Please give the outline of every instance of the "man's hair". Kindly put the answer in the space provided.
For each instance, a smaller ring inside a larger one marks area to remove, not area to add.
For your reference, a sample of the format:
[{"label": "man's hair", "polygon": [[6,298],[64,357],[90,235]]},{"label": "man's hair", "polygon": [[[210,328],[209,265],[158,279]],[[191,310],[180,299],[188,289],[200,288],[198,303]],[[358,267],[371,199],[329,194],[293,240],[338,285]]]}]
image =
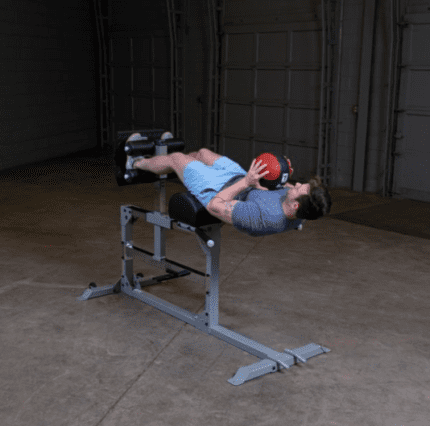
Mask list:
[{"label": "man's hair", "polygon": [[299,196],[296,200],[299,204],[296,214],[297,219],[316,220],[320,217],[330,213],[332,202],[331,197],[326,187],[322,185],[322,179],[318,176],[313,176],[308,182],[310,185],[310,194]]}]

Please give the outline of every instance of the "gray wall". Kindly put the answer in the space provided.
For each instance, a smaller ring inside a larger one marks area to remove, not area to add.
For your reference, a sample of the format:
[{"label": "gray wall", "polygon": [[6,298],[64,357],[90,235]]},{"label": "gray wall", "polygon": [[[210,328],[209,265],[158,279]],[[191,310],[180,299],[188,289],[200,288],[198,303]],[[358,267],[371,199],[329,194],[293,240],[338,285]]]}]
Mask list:
[{"label": "gray wall", "polygon": [[0,142],[0,170],[3,170],[67,154],[96,146],[97,142],[97,84],[94,33],[94,27],[91,17],[92,2],[87,0],[62,0],[58,2],[46,0],[33,1],[29,0],[0,0],[0,121],[1,125]]},{"label": "gray wall", "polygon": [[145,1],[137,2],[109,0],[110,10],[109,40],[111,55],[110,61],[112,116],[111,138],[115,138],[116,132],[123,130],[134,130],[148,128],[163,128],[170,129],[170,83],[171,79],[170,68],[170,42],[166,3]]},{"label": "gray wall", "polygon": [[[130,2],[119,0],[109,0],[111,15],[109,35],[112,54],[112,64],[111,68],[113,113],[111,134],[114,139],[116,131],[147,128],[162,128],[171,129],[171,65],[170,36],[166,1],[155,2],[149,1]],[[183,95],[179,92],[181,108],[185,112],[175,136],[184,138],[186,142],[186,151],[193,151],[205,146],[207,107],[209,30],[207,4],[207,0],[183,0],[181,4],[184,15],[183,23],[185,27],[183,49],[179,50],[178,65],[183,68]]]},{"label": "gray wall", "polygon": [[[428,47],[430,36],[430,1],[412,0],[399,2],[400,21],[407,21],[408,25],[398,28],[403,40],[400,62],[402,66],[394,83],[400,90],[392,127],[387,126],[391,35],[391,7],[394,0],[345,0],[340,73],[339,108],[337,135],[332,133],[329,139],[332,176],[329,182],[331,187],[361,188],[365,191],[381,193],[391,165],[393,184],[390,188],[396,197],[430,201],[430,79]],[[246,167],[259,152],[267,150],[290,156],[297,169],[296,178],[305,181],[317,170],[317,163],[322,53],[321,0],[300,1],[286,0],[263,2],[256,0],[226,0],[224,53],[223,58],[223,91],[220,151]],[[375,17],[373,42],[366,46],[367,31],[372,31],[374,22],[367,22],[369,6],[375,6]],[[392,142],[395,155],[387,164],[387,142]],[[366,71],[370,69],[370,78],[367,82]],[[358,106],[358,114],[353,112],[353,106]],[[362,176],[362,182],[357,181],[357,175]]]}]

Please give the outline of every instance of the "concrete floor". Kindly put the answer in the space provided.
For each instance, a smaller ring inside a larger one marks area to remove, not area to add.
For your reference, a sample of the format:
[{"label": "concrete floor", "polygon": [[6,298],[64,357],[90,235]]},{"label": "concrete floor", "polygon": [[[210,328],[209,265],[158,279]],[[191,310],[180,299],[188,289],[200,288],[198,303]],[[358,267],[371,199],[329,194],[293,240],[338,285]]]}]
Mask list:
[{"label": "concrete floor", "polygon": [[[1,175],[0,249],[1,253],[0,308],[1,338],[0,373],[0,425],[5,426],[202,426],[223,425],[430,426],[430,286],[430,240],[328,218],[306,224],[303,231],[258,238],[247,237],[226,224],[222,229],[220,301],[220,323],[279,351],[313,342],[329,348],[331,352],[236,387],[226,382],[241,366],[253,363],[258,359],[149,306],[119,294],[77,303],[76,299],[93,280],[100,285],[115,283],[121,276],[121,254],[119,211],[121,204],[133,204],[152,210],[155,191],[152,185],[117,187],[107,157],[76,156],[18,169]],[[199,285],[185,278],[149,287],[147,291],[194,312],[202,312],[205,297]],[[206,261],[193,235],[170,230],[167,241],[167,257],[202,271]],[[134,244],[153,252],[153,228],[144,222],[136,224]],[[349,209],[345,199],[351,200],[354,210],[358,208],[352,192],[333,190],[333,215]],[[372,195],[357,194],[363,209],[391,201]],[[159,274],[136,261],[135,272],[143,272],[147,276]],[[168,195],[185,190],[182,184],[168,183]]]}]

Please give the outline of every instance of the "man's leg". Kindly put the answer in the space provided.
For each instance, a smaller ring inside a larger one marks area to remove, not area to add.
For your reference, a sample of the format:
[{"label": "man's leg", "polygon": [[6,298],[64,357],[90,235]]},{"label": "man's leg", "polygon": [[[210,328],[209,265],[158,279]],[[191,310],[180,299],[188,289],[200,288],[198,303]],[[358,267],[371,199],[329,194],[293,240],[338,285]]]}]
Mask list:
[{"label": "man's leg", "polygon": [[172,173],[174,171],[172,167],[171,154],[167,155],[157,156],[150,158],[138,160],[134,162],[133,168],[154,173],[159,175],[164,174]]},{"label": "man's leg", "polygon": [[222,157],[221,155],[215,153],[208,149],[204,148],[203,148],[196,152],[191,152],[187,155],[192,157],[196,160],[201,162],[209,166],[212,166],[216,160]]},{"label": "man's leg", "polygon": [[190,152],[192,153],[188,153],[187,155],[192,157],[196,159],[194,160],[201,161],[200,158],[199,153],[197,152]]},{"label": "man's leg", "polygon": [[209,166],[213,166],[214,162],[220,158],[222,158],[222,156],[211,151],[211,150],[205,148],[201,148],[198,153],[199,157],[198,160]]},{"label": "man's leg", "polygon": [[151,158],[139,160],[134,163],[134,168],[155,173],[160,175],[175,172],[184,184],[184,179],[183,174],[186,166],[193,161],[200,161],[209,166],[212,166],[214,162],[222,156],[215,153],[206,148],[202,148],[197,152],[193,152],[188,155],[180,153],[174,153],[163,156],[155,156]]},{"label": "man's leg", "polygon": [[189,163],[197,160],[194,157],[180,153],[172,153],[172,154],[161,156],[155,156],[151,158],[139,160],[134,163],[134,168],[154,173],[160,175],[175,172],[183,184],[184,182],[184,178],[183,174],[186,167]]}]

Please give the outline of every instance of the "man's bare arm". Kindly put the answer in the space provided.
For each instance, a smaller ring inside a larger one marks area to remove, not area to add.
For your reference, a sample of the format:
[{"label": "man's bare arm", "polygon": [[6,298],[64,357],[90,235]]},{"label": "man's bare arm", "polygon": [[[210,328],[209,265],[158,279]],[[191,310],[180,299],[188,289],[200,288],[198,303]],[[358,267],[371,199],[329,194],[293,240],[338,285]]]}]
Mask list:
[{"label": "man's bare arm", "polygon": [[207,208],[210,214],[211,214],[226,223],[233,225],[232,213],[234,208],[235,204],[239,202],[238,200],[225,201],[219,198],[212,199]]}]

